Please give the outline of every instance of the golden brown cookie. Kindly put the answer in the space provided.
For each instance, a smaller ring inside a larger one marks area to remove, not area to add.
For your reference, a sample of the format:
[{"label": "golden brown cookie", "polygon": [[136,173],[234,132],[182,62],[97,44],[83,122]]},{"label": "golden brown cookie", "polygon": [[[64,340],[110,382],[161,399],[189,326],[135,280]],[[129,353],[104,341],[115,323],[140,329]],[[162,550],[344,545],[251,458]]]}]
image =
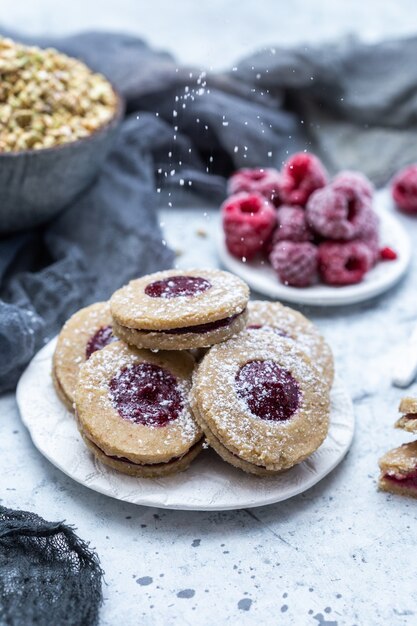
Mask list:
[{"label": "golden brown cookie", "polygon": [[417,398],[405,397],[401,400],[399,408],[399,412],[403,414],[396,422],[395,425],[396,428],[400,428],[409,432],[417,433]]},{"label": "golden brown cookie", "polygon": [[282,336],[294,340],[310,358],[322,374],[328,385],[332,387],[334,376],[334,362],[331,349],[314,324],[300,313],[277,302],[261,301],[250,301],[248,305],[248,317],[247,326],[249,330],[269,330]]},{"label": "golden brown cookie", "polygon": [[249,289],[243,281],[230,273],[218,270],[177,270],[169,270],[149,275],[133,281],[113,294],[110,304],[115,334],[128,343],[140,348],[171,350],[181,350],[208,347],[223,341],[240,332],[245,326],[247,313],[246,308],[249,296]]},{"label": "golden brown cookie", "polygon": [[112,320],[108,302],[99,302],[80,310],[67,321],[59,334],[53,358],[52,378],[58,395],[71,412],[73,408],[75,389],[80,365],[95,351],[100,349],[116,339],[112,332]]},{"label": "golden brown cookie", "polygon": [[379,466],[381,471],[379,479],[378,485],[381,490],[400,495],[404,495],[417,498],[417,440],[403,445],[388,452],[380,459]]},{"label": "golden brown cookie", "polygon": [[97,458],[102,462],[124,473],[145,477],[163,476],[185,469],[201,449],[202,432],[192,416],[189,399],[194,360],[187,352],[162,352],[155,353],[130,347],[121,342],[116,342],[95,353],[81,366],[76,393],[76,413],[80,432]]},{"label": "golden brown cookie", "polygon": [[305,459],[321,445],[327,435],[330,405],[328,387],[309,358],[296,344],[269,332],[260,330],[256,333],[248,331],[221,344],[215,346],[205,355],[194,374],[191,402],[195,417],[202,428],[208,441],[223,459],[247,472],[262,475],[273,474],[289,468]]}]

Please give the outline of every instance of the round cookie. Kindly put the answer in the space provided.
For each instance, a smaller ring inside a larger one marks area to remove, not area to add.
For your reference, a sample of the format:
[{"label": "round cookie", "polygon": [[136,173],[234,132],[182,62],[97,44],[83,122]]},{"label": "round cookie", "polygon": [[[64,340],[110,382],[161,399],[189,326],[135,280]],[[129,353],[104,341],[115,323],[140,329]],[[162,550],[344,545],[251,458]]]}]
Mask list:
[{"label": "round cookie", "polygon": [[64,325],[59,335],[53,358],[52,378],[57,394],[66,406],[72,411],[73,409],[75,390],[80,366],[93,352],[102,348],[109,343],[116,340],[112,330],[112,320],[108,302],[99,302],[77,311]]},{"label": "round cookie", "polygon": [[136,476],[149,477],[164,476],[185,469],[202,449],[202,431],[195,421],[190,408],[189,397],[194,360],[187,352],[161,352],[155,353],[130,347],[122,342],[116,342],[95,353],[80,368],[75,401],[78,427],[87,445],[99,461],[124,473]]},{"label": "round cookie", "polygon": [[260,475],[275,474],[291,467],[307,458],[319,447],[326,437],[328,429],[330,405],[328,387],[309,358],[296,344],[269,332],[259,330],[256,334],[249,331],[214,347],[206,354],[194,374],[191,403],[195,417],[205,434],[208,442],[225,461],[247,472]]},{"label": "round cookie", "polygon": [[249,289],[243,281],[230,273],[218,270],[178,270],[174,269],[156,273],[134,280],[114,293],[110,301],[114,332],[119,337],[128,343],[137,347],[155,350],[182,350],[209,347],[225,340],[238,333],[245,328],[247,312],[246,308],[249,296]]},{"label": "round cookie", "polygon": [[330,388],[334,379],[334,362],[331,349],[314,324],[300,313],[277,302],[261,301],[250,301],[248,305],[248,314],[247,329],[252,330],[274,331],[278,335],[294,340],[299,346],[310,358],[320,372]]}]

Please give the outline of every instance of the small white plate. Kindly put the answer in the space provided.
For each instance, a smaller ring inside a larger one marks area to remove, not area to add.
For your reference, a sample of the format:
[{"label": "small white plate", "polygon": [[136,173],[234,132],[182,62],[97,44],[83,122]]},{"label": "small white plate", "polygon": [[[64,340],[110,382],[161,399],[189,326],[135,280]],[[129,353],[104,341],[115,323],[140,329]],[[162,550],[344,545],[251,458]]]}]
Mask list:
[{"label": "small white plate", "polygon": [[398,258],[394,261],[379,262],[365,277],[361,283],[342,287],[333,287],[321,284],[305,288],[298,288],[287,286],[281,283],[270,265],[265,261],[258,260],[244,263],[230,254],[225,245],[222,233],[218,240],[218,251],[220,259],[225,268],[234,273],[246,281],[252,289],[269,297],[290,302],[309,305],[325,305],[334,306],[358,303],[374,297],[386,291],[399,281],[406,271],[411,258],[411,246],[409,238],[405,230],[393,213],[392,204],[388,190],[382,190],[375,195],[374,207],[380,218],[380,231],[381,245],[393,248],[398,253]]},{"label": "small white plate", "polygon": [[56,396],[51,379],[52,357],[56,342],[55,338],[36,355],[23,374],[17,387],[17,401],[22,419],[29,431],[35,445],[50,462],[74,480],[91,489],[108,496],[135,504],[171,509],[194,510],[217,510],[238,509],[265,505],[285,500],[310,488],[335,468],[347,452],[352,440],[354,429],[353,407],[349,395],[340,381],[336,381],[331,396],[332,403],[330,428],[325,443],[303,463],[276,477],[260,478],[249,475],[225,463],[211,450],[204,451],[185,472],[169,477],[157,479],[140,479],[121,474],[97,462],[82,442],[73,417]]}]

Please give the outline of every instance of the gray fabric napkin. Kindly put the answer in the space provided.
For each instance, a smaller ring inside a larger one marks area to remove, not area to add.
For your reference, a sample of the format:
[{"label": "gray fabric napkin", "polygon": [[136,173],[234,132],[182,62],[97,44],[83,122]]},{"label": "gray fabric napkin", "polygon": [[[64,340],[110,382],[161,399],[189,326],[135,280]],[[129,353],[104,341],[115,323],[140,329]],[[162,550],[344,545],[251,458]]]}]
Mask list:
[{"label": "gray fabric napkin", "polygon": [[343,168],[359,168],[382,185],[398,167],[417,159],[417,76],[415,69],[417,38],[367,45],[351,40],[321,47],[267,48],[243,60],[228,72],[210,74],[186,67],[179,67],[170,55],[152,50],[139,38],[122,34],[88,33],[59,39],[23,37],[0,29],[2,33],[33,44],[51,45],[80,58],[96,70],[104,72],[126,99],[127,115],[116,144],[95,184],[61,215],[43,228],[0,240],[0,392],[12,388],[28,360],[77,308],[96,300],[108,298],[113,290],[133,277],[172,265],[173,253],[164,246],[155,213],[158,198],[154,187],[169,186],[173,194],[188,188],[208,198],[218,203],[225,194],[225,178],[236,168],[247,166],[280,166],[288,154],[301,149],[317,151],[331,171]]}]

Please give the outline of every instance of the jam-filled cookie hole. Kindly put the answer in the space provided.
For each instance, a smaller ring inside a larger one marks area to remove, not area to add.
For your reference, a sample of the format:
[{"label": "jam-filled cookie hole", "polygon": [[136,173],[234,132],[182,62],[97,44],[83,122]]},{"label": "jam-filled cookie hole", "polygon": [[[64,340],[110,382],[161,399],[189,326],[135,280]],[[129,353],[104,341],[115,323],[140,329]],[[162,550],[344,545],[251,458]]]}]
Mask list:
[{"label": "jam-filled cookie hole", "polygon": [[88,341],[86,347],[86,359],[88,360],[95,351],[100,350],[117,339],[113,334],[111,325],[105,325],[107,326],[100,327],[92,337]]},{"label": "jam-filled cookie hole", "polygon": [[300,406],[301,393],[299,385],[291,373],[281,368],[272,360],[255,360],[247,363],[240,368],[235,377],[235,385],[237,394],[255,416],[268,421],[284,421],[290,419]]},{"label": "jam-filled cookie hole", "polygon": [[167,299],[179,297],[200,295],[212,287],[212,285],[210,281],[204,278],[184,275],[180,275],[178,276],[174,276],[148,284],[144,290],[146,295],[155,298],[162,298]]},{"label": "jam-filled cookie hole", "polygon": [[137,424],[155,427],[163,427],[178,418],[182,411],[184,406],[182,393],[175,377],[167,370],[151,363],[143,362],[124,367],[109,381],[110,396],[113,404],[121,417]]}]

